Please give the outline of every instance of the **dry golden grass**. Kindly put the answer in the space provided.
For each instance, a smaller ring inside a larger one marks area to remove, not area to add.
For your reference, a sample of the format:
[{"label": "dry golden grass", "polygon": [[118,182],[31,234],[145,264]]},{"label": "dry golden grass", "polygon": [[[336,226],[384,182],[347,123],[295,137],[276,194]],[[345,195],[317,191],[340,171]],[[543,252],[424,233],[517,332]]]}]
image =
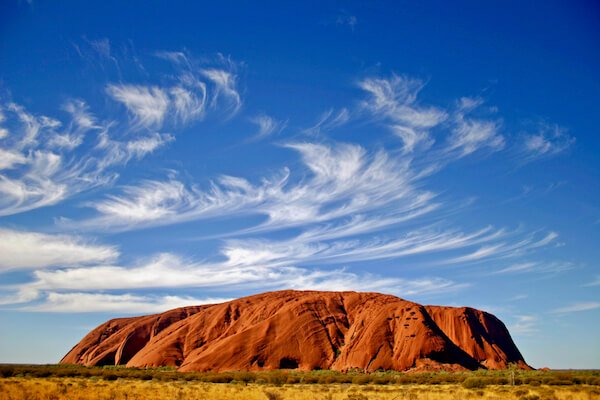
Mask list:
[{"label": "dry golden grass", "polygon": [[211,400],[236,400],[240,399],[257,400],[281,400],[285,399],[306,400],[320,399],[327,400],[428,400],[473,399],[502,400],[506,399],[527,400],[583,400],[600,399],[600,387],[586,385],[556,386],[539,385],[502,386],[491,385],[481,389],[468,389],[458,384],[426,385],[415,384],[405,385],[306,384],[283,385],[231,383],[222,384],[193,381],[165,381],[130,379],[104,380],[93,378],[52,377],[42,378],[22,377],[0,378],[0,400],[49,400],[70,399],[93,400],[156,400],[160,399]]}]

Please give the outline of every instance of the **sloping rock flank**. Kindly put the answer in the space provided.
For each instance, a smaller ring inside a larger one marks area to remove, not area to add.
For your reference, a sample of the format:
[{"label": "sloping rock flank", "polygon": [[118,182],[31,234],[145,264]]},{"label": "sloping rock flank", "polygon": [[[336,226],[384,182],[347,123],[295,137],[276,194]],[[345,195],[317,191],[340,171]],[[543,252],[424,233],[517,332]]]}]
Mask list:
[{"label": "sloping rock flank", "polygon": [[416,371],[422,370],[503,369],[513,362],[522,368],[528,367],[503,323],[492,314],[466,307],[424,306],[389,295],[373,293],[298,291],[278,291],[251,296],[220,304],[180,308],[155,315],[111,320],[94,329],[62,359],[60,363],[88,365],[125,365],[129,367],[176,367],[181,371],[213,371],[299,368],[303,370],[326,369],[345,371],[350,369]]}]

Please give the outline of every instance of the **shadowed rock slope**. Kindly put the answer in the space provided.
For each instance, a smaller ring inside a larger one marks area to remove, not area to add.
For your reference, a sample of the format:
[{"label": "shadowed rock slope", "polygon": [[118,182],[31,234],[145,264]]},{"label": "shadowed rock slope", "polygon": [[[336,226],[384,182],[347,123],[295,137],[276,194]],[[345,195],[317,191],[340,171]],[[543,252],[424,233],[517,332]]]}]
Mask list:
[{"label": "shadowed rock slope", "polygon": [[381,369],[402,371],[455,370],[485,368],[502,369],[514,362],[522,368],[529,368],[513,342],[507,329],[501,321],[489,313],[466,307],[423,306],[394,296],[374,293],[299,291],[278,291],[251,296],[220,304],[180,308],[155,315],[111,320],[94,329],[62,359],[60,363],[88,365],[125,365],[129,367],[149,367],[172,366],[182,371],[213,371],[299,368],[303,370],[330,369],[343,371],[355,368],[370,371]]}]

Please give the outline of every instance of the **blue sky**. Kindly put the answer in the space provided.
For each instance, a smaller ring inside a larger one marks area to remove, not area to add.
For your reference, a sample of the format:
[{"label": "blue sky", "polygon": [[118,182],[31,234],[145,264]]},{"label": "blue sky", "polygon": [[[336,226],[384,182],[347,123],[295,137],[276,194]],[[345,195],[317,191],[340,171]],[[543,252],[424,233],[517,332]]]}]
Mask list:
[{"label": "blue sky", "polygon": [[488,310],[504,320],[527,361],[535,367],[600,368],[600,289],[600,140],[598,136],[600,93],[600,8],[593,2],[462,2],[300,2],[296,4],[241,2],[83,2],[9,1],[0,6],[0,331],[0,362],[56,362],[90,329],[111,317],[148,313],[278,289],[356,290],[385,292],[426,304],[467,305]]}]

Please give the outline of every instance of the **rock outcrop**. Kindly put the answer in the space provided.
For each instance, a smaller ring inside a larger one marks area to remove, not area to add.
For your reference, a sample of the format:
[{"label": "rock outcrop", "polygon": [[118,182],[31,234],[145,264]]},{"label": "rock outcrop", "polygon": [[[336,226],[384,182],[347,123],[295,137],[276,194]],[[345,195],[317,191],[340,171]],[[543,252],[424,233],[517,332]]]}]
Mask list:
[{"label": "rock outcrop", "polygon": [[180,308],[155,315],[111,320],[94,329],[62,359],[60,363],[90,365],[125,365],[129,367],[149,367],[172,366],[182,371],[209,371],[283,369],[330,369],[345,371],[350,369],[416,371],[424,370],[503,369],[513,362],[522,368],[529,368],[501,321],[489,313],[466,307],[425,306],[389,295],[353,292],[279,291],[251,296],[220,304]]}]

